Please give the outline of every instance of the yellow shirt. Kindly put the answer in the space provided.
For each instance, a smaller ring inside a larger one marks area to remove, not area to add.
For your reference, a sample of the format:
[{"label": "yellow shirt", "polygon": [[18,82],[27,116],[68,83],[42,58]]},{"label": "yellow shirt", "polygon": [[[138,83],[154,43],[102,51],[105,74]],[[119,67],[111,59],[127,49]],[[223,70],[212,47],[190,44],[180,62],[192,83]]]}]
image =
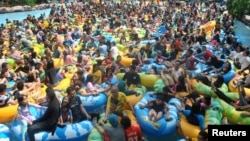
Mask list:
[{"label": "yellow shirt", "polygon": [[[125,94],[121,92],[119,92],[117,99],[118,100],[118,104],[116,110],[118,112],[122,112],[126,103],[128,102]],[[108,98],[107,103],[107,108],[111,109],[110,108],[110,105],[112,96],[111,94]]]},{"label": "yellow shirt", "polygon": [[80,90],[79,89],[77,93],[82,95],[86,94],[86,90],[82,88]]},{"label": "yellow shirt", "polygon": [[97,79],[98,79],[97,83],[100,84],[102,83],[102,72],[99,70],[97,70],[97,71],[93,73],[93,78],[95,82]]},{"label": "yellow shirt", "polygon": [[49,22],[48,21],[44,21],[43,23],[44,27],[48,28],[49,26]]}]

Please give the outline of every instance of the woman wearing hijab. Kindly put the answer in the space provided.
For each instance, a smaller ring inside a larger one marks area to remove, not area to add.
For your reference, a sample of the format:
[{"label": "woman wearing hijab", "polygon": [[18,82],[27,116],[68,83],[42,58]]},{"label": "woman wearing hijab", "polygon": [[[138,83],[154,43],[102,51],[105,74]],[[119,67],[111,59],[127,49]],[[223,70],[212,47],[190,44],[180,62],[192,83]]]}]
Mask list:
[{"label": "woman wearing hijab", "polygon": [[46,97],[49,104],[47,109],[43,116],[41,118],[34,120],[31,126],[29,126],[28,131],[27,130],[28,136],[30,141],[35,141],[35,134],[41,132],[45,131],[48,132],[52,132],[52,134],[53,136],[56,129],[60,111],[60,104],[57,98],[53,89],[51,88],[47,88],[46,91]]}]

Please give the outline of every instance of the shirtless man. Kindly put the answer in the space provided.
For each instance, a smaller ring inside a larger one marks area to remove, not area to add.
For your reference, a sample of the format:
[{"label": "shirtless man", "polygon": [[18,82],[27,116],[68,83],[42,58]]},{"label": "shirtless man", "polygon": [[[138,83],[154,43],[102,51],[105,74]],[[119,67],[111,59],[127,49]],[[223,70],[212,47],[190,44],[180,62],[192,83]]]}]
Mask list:
[{"label": "shirtless man", "polygon": [[[36,82],[29,83],[25,83],[21,81],[19,81],[19,83],[18,81],[16,85],[16,89],[13,93],[13,94],[15,98],[13,99],[17,99],[20,95],[25,95],[27,96],[30,91],[31,91],[38,87],[39,85],[40,87],[40,83],[39,82],[35,83]],[[33,96],[38,94],[32,94],[33,97],[37,97],[35,96]]]},{"label": "shirtless man", "polygon": [[[181,76],[184,76],[185,78],[185,73],[184,69],[180,67],[181,63],[179,60],[176,60],[172,65],[174,66],[169,69],[163,72],[170,74],[170,77],[165,78],[169,81],[170,86],[171,85],[173,85],[173,83],[177,83],[178,82],[178,78]],[[165,75],[160,75],[164,77]],[[164,78],[162,79],[166,80]]]},{"label": "shirtless man", "polygon": [[[174,85],[179,83],[179,78],[181,77],[186,78],[186,74],[184,69],[179,65],[181,65],[181,61],[177,60],[173,63],[173,67],[170,68],[170,69],[162,71],[160,75],[164,82],[165,86],[169,86],[169,87],[171,91],[170,93],[176,94],[174,93],[176,93],[173,89],[172,91],[172,86],[174,86]],[[191,90],[191,88],[187,80],[185,79],[184,78],[185,84],[185,85],[187,92],[190,92]]]}]

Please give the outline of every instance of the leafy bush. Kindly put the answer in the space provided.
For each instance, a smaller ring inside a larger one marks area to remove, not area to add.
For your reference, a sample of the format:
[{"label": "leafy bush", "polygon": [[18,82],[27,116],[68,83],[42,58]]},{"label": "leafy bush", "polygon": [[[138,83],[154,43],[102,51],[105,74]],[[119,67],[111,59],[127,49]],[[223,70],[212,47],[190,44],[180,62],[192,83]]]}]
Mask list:
[{"label": "leafy bush", "polygon": [[36,0],[23,0],[23,3],[24,5],[28,5],[32,7],[36,5]]},{"label": "leafy bush", "polygon": [[242,16],[244,16],[246,14],[250,14],[250,1],[248,0],[228,0],[227,5],[228,12],[232,15],[238,18],[242,18]]}]

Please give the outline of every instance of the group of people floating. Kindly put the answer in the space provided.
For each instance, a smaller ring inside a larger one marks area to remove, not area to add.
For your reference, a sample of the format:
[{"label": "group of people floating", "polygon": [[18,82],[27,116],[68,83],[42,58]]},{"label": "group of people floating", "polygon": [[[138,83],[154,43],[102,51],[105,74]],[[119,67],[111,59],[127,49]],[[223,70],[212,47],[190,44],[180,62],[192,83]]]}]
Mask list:
[{"label": "group of people floating", "polygon": [[[224,11],[224,4],[207,1],[201,4],[197,3],[178,3],[173,0],[169,0],[158,5],[143,1],[135,4],[124,1],[119,3],[105,2],[101,4],[92,2],[77,2],[54,5],[51,9],[49,16],[41,15],[38,19],[30,15],[22,21],[12,21],[6,20],[6,24],[2,24],[0,28],[1,66],[0,83],[0,108],[12,104],[18,104],[18,114],[23,126],[23,141],[27,130],[29,141],[35,141],[35,133],[45,131],[54,133],[57,126],[62,127],[67,124],[80,122],[92,118],[95,127],[103,136],[104,140],[119,141],[144,140],[140,128],[131,127],[131,121],[124,111],[124,105],[128,103],[129,107],[133,112],[133,105],[127,100],[126,95],[139,95],[132,89],[127,89],[131,86],[141,87],[141,81],[138,73],[142,72],[141,67],[149,62],[148,58],[153,58],[156,64],[165,65],[167,69],[159,70],[154,66],[145,73],[159,75],[163,79],[165,86],[161,92],[152,92],[157,95],[157,99],[145,105],[140,105],[140,108],[150,108],[149,117],[151,121],[156,122],[165,115],[167,121],[173,120],[169,116],[167,103],[171,98],[176,97],[183,101],[183,107],[178,107],[179,111],[183,113],[191,124],[199,125],[201,130],[198,139],[202,141],[207,140],[206,127],[204,123],[205,109],[213,104],[210,96],[201,96],[193,92],[186,75],[190,75],[190,71],[194,70],[198,61],[213,67],[202,71],[201,75],[196,76],[199,80],[215,89],[219,88],[224,81],[222,75],[231,70],[232,64],[219,58],[228,57],[233,60],[233,64],[243,73],[245,69],[250,68],[249,50],[240,44],[234,35],[233,26],[234,17]],[[97,95],[101,92],[106,92],[108,99],[103,120],[99,123],[99,113],[87,113],[80,99],[76,94],[86,95]],[[30,104],[47,110],[40,119],[35,119],[29,111]],[[56,88],[60,81],[67,77],[67,73],[73,74],[68,88]],[[46,97],[38,98],[36,93],[29,95],[29,91],[34,91],[41,87],[46,87]],[[126,73],[123,78],[125,85],[110,82],[117,74],[122,72]],[[210,21],[216,21],[215,27],[209,33],[199,27]],[[153,35],[157,26],[166,26],[166,31],[158,36]],[[206,76],[213,71],[217,73],[217,81],[211,82]],[[122,63],[122,57],[134,58],[129,67]],[[241,83],[235,87],[250,87],[249,75],[246,75],[245,84]],[[11,95],[7,95],[8,82],[15,81],[15,87],[10,91]],[[217,56],[206,47],[207,43],[217,50],[222,50]],[[109,31],[118,41],[108,39],[102,34]],[[117,43],[127,47],[126,53],[120,54]],[[243,95],[241,102],[249,106],[250,101],[249,97]],[[181,97],[175,94],[184,91],[191,94],[186,97]],[[192,106],[186,104],[185,98],[192,98]],[[7,63],[7,58],[15,59],[15,64]],[[62,66],[55,63],[55,59],[64,61]],[[144,36],[140,37],[139,28],[145,30]],[[38,52],[33,43],[43,46]],[[142,40],[154,40],[150,43],[142,44]],[[31,96],[37,104],[28,101]],[[236,105],[239,110],[248,109],[243,107]],[[90,60],[96,60],[95,65],[90,64]],[[108,120],[112,126],[104,125]],[[59,94],[64,90],[65,93],[63,97]],[[123,117],[119,123],[118,116]],[[222,30],[226,35],[221,37]],[[249,116],[248,112],[242,116]],[[108,85],[104,87],[104,83]]]}]

